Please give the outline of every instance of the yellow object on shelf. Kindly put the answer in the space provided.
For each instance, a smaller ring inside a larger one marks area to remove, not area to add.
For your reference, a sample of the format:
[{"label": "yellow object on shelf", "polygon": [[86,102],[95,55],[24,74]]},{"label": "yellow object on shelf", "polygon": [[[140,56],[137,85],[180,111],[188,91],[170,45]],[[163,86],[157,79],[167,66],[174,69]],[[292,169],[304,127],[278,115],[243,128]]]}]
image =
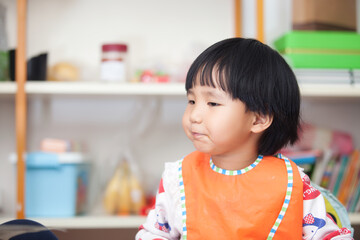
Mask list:
[{"label": "yellow object on shelf", "polygon": [[108,214],[115,214],[117,210],[118,206],[117,207],[119,200],[120,180],[121,169],[122,168],[118,167],[115,172],[115,173],[109,182],[106,188],[104,200],[104,207]]},{"label": "yellow object on shelf", "polygon": [[141,210],[145,207],[146,203],[145,199],[145,195],[141,185],[138,179],[135,175],[135,174],[131,172],[130,175],[130,185],[131,205],[131,212],[134,214],[140,214]]},{"label": "yellow object on shelf", "polygon": [[118,215],[129,215],[130,213],[131,200],[130,193],[129,173],[129,167],[127,161],[123,161],[120,166],[121,172],[119,182],[120,185],[119,194],[118,208],[117,211]]},{"label": "yellow object on shelf", "polygon": [[75,81],[79,80],[79,72],[78,68],[73,65],[73,64],[65,62],[60,62],[51,67],[49,71],[49,77],[48,75],[49,80],[54,81]]},{"label": "yellow object on shelf", "polygon": [[109,182],[106,189],[104,199],[104,206],[106,211],[110,214],[124,215],[135,214],[140,214],[141,210],[145,207],[145,195],[139,180],[133,172],[132,172],[128,162],[125,159],[117,168],[113,176]]}]

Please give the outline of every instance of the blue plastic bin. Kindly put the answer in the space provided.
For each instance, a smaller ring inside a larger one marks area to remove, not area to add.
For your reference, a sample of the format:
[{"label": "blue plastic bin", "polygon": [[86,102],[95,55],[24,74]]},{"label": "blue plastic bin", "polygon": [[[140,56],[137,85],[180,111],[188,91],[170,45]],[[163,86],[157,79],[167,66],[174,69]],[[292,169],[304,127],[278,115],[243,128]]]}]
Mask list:
[{"label": "blue plastic bin", "polygon": [[27,154],[26,159],[27,172],[26,173],[26,184],[25,211],[26,217],[71,217],[84,212],[86,205],[86,194],[88,186],[89,171],[90,167],[89,163],[84,160],[83,156],[79,153],[66,153],[56,154],[52,153],[36,152]]}]

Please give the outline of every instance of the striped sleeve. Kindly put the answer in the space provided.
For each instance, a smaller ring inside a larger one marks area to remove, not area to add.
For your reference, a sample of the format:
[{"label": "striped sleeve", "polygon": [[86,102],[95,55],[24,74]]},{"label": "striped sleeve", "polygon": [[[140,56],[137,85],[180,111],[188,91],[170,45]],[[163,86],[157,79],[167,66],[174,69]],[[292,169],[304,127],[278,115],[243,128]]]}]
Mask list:
[{"label": "striped sleeve", "polygon": [[156,202],[154,208],[150,210],[145,223],[141,225],[135,239],[138,240],[173,239],[179,239],[182,233],[181,228],[181,216],[179,211],[181,211],[180,200],[179,181],[177,177],[178,165],[178,161],[173,163],[166,163],[164,172],[161,179],[156,197]]}]

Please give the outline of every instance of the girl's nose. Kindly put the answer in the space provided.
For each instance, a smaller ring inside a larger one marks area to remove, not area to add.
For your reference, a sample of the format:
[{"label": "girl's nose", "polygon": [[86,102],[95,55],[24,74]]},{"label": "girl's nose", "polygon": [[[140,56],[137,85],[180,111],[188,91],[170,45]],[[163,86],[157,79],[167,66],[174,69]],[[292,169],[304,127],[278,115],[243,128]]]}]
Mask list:
[{"label": "girl's nose", "polygon": [[202,121],[202,116],[201,112],[202,112],[199,106],[193,106],[193,107],[190,113],[190,121],[193,123],[201,123]]}]

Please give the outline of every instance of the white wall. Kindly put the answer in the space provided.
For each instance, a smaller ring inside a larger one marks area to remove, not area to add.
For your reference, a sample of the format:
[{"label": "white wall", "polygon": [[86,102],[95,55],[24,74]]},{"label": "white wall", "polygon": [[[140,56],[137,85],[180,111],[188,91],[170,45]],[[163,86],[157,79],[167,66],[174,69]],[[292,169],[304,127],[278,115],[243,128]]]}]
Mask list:
[{"label": "white wall", "polygon": [[[28,56],[33,56],[42,52],[49,52],[49,64],[52,65],[60,61],[69,61],[79,66],[82,72],[82,80],[97,80],[99,75],[99,65],[101,58],[101,44],[115,42],[123,42],[129,45],[130,65],[132,69],[146,65],[161,65],[170,70],[174,69],[174,65],[179,65],[189,62],[196,54],[215,41],[232,36],[232,1],[228,0],[191,1],[159,0],[148,1],[144,0],[130,1],[107,0],[103,1],[93,0],[68,0],[58,1],[28,0],[28,46],[27,50]],[[9,42],[10,47],[14,47],[16,43],[15,20],[15,1],[2,1],[8,6]]]},{"label": "white wall", "polygon": [[[164,66],[168,71],[177,73],[184,70],[197,54],[214,42],[234,36],[234,13],[232,0],[185,0],[181,1],[169,0],[154,0],[150,1],[142,0],[131,1],[121,0],[67,0],[57,1],[29,0],[28,4],[27,49],[27,56],[31,57],[43,52],[49,52],[49,66],[61,61],[68,61],[80,67],[83,80],[97,80],[99,75],[99,64],[101,56],[101,44],[112,42],[123,42],[128,44],[130,48],[129,53],[131,70],[144,66]],[[291,29],[291,1],[285,0],[266,0],[265,5],[265,20],[266,42],[272,44],[273,40],[285,32]],[[256,37],[256,31],[255,0],[243,0],[243,36],[248,37]],[[9,47],[14,48],[16,44],[16,1],[0,0],[8,9],[7,16]]]}]

